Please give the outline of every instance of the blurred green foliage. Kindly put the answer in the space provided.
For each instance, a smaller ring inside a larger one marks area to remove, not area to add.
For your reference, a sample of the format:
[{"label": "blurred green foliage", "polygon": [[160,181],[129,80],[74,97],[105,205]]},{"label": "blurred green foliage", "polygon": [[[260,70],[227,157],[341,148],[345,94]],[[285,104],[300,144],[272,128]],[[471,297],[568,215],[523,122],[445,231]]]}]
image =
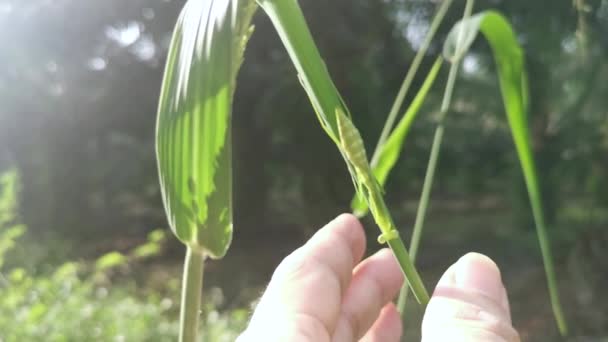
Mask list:
[{"label": "blurred green foliage", "polygon": [[[24,225],[15,224],[16,219],[18,178],[16,171],[0,175],[0,293],[0,342],[39,341],[174,341],[178,335],[177,309],[174,303],[179,294],[177,284],[168,284],[163,291],[141,290],[134,283],[115,281],[112,273],[118,268],[128,267],[142,259],[157,255],[164,240],[164,231],[154,231],[148,236],[148,241],[125,254],[110,251],[92,263],[69,261],[55,267],[53,271],[39,274],[19,266],[2,267],[2,261],[12,257],[11,251],[19,247],[19,237],[26,232]],[[221,292],[212,290],[203,311],[204,326],[201,334],[205,341],[233,341],[243,328],[248,316],[247,310],[235,310],[223,313],[218,312],[216,307],[222,304]],[[18,261],[11,259],[11,264],[18,265]]]}]

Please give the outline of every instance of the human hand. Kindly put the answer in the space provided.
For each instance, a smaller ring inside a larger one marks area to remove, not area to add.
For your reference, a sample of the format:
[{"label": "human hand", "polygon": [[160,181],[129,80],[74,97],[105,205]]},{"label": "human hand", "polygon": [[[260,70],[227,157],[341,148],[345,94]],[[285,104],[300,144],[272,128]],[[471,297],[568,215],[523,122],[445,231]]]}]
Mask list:
[{"label": "human hand", "polygon": [[[399,341],[402,334],[401,318],[391,300],[397,293],[403,281],[403,276],[390,250],[383,249],[361,262],[366,245],[363,227],[353,215],[341,215],[316,233],[309,241],[286,258],[277,268],[267,289],[261,299],[245,332],[238,338],[237,342],[271,341],[310,342],[335,341]],[[468,254],[448,269],[439,282],[425,314],[422,329],[423,341],[431,342],[438,341],[520,341],[511,324],[508,302],[498,269],[490,259],[478,254]]]}]

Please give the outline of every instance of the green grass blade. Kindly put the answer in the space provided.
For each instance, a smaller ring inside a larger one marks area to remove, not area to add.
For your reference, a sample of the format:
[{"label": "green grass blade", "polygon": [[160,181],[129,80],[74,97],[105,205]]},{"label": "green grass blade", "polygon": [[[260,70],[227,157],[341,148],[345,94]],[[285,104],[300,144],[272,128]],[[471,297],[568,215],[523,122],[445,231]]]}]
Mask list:
[{"label": "green grass blade", "polygon": [[[383,238],[390,246],[414,294],[420,303],[426,304],[429,298],[428,294],[417,271],[411,261],[403,243],[396,232],[395,226],[384,202],[381,191],[373,175],[357,129],[352,122],[348,109],[334,84],[315,44],[302,12],[296,0],[257,0],[271,20],[281,39],[298,73],[299,78],[311,102],[323,129],[334,142],[345,160],[347,166],[357,190],[363,193],[371,207],[374,218],[382,233]],[[339,126],[343,130],[341,135]]]},{"label": "green grass blade", "polygon": [[[390,162],[386,162],[387,156],[384,144],[396,134],[391,134],[396,118],[408,92],[412,82],[427,51],[429,46],[453,1],[447,0],[441,3],[430,25],[429,30],[407,73],[392,106],[371,159],[371,165],[375,175],[378,179],[379,184],[383,186],[396,161]],[[357,191],[351,202],[351,208],[354,214],[359,217],[365,216],[368,212],[367,204],[363,196]],[[402,145],[409,130],[411,123],[405,125],[402,119],[399,124],[407,126],[402,128],[406,133],[400,132],[396,135],[404,138],[398,138]],[[412,109],[417,104],[413,103],[421,97],[420,90],[414,101],[406,111],[406,114],[413,112],[411,120],[414,119],[418,109]],[[424,100],[426,93],[422,97],[420,105]],[[426,85],[430,74],[424,84]],[[376,165],[380,165],[379,169]],[[397,160],[399,153],[397,153]]]},{"label": "green grass blade", "polygon": [[162,196],[170,226],[177,238],[193,249],[215,258],[224,256],[232,240],[231,161],[231,119],[232,101],[238,69],[241,63],[245,43],[251,32],[250,21],[255,9],[255,3],[247,0],[226,0],[192,1],[186,3],[176,25],[169,52],[160,98],[156,130],[156,149]]},{"label": "green grass blade", "polygon": [[[451,102],[460,63],[460,56],[451,61],[451,63],[442,101],[437,125],[434,135],[430,154],[418,207],[410,245],[410,255],[412,262],[416,261],[417,254],[420,243],[433,183],[445,130],[445,119],[451,106]],[[409,289],[404,286],[400,292],[397,303],[397,307],[400,312],[404,312],[409,294]],[[463,20],[470,19],[474,4],[474,0],[467,0],[465,6],[463,16]],[[457,36],[456,50],[461,52],[464,47],[464,32],[460,29]]]},{"label": "green grass blade", "polygon": [[324,129],[333,141],[338,143],[338,133],[335,112],[339,108],[344,114],[351,116],[331,78],[314,42],[298,3],[293,0],[258,0],[258,2],[272,21],[295,67],[302,85],[305,90]]},{"label": "green grass blade", "polygon": [[[379,151],[376,163],[372,163],[372,171],[378,182],[382,187],[386,182],[387,178],[400,156],[406,138],[414,121],[422,106],[441,68],[443,58],[438,58],[426,78],[421,88],[398,124]],[[360,194],[356,194],[350,203],[354,214],[360,217],[365,215],[368,210],[367,202]]]},{"label": "green grass blade", "polygon": [[450,33],[444,47],[444,56],[449,59],[458,58],[458,53],[454,50],[456,35],[462,25],[466,34],[465,42],[468,46],[473,42],[478,32],[482,32],[492,48],[497,67],[501,91],[509,124],[523,172],[530,199],[533,214],[545,268],[552,307],[559,330],[562,335],[567,334],[567,327],[560,303],[554,266],[547,231],[545,224],[541,198],[538,184],[535,165],[531,150],[527,118],[528,102],[528,94],[527,75],[525,70],[524,55],[513,30],[507,20],[499,13],[492,11],[487,11],[474,16],[468,20],[458,23]]},{"label": "green grass blade", "polygon": [[405,77],[393,104],[381,133],[372,158],[371,159],[371,165],[375,166],[380,156],[380,153],[392,130],[396,119],[415,76],[426,53],[453,0],[444,0],[439,7],[430,25],[428,32],[425,37]]}]

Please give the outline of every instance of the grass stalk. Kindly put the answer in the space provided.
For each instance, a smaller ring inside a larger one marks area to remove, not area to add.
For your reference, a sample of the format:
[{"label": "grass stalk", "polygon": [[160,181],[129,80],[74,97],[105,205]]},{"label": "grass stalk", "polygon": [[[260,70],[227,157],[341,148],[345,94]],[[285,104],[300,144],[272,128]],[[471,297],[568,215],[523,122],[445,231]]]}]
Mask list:
[{"label": "grass stalk", "polygon": [[[419,274],[416,269],[413,261],[408,253],[406,248],[401,238],[388,239],[387,243],[391,249],[401,268],[405,277],[404,288],[412,288],[417,301],[424,307],[428,304],[429,298],[429,294],[425,287]],[[380,228],[383,233],[389,233],[393,231],[398,232],[386,205],[379,191],[372,191],[370,194],[370,210]]]},{"label": "grass stalk", "polygon": [[[413,263],[415,262],[420,242],[433,183],[445,129],[444,121],[450,109],[453,92],[462,54],[457,53],[458,58],[454,60],[450,68],[442,102],[437,126],[435,131],[430,155],[416,217],[410,245],[410,258]],[[403,286],[398,299],[397,306],[399,312],[403,313],[406,305],[409,291],[408,286]],[[467,0],[463,17],[463,21],[471,16],[474,0]],[[462,41],[464,33],[460,31],[459,42]]]},{"label": "grass stalk", "polygon": [[371,160],[372,168],[376,165],[380,156],[381,150],[394,126],[398,114],[415,76],[428,49],[453,0],[446,0],[441,3],[430,25],[429,30],[416,54],[400,88],[393,104],[381,133]]},{"label": "grass stalk", "polygon": [[182,294],[180,310],[180,329],[179,342],[196,342],[198,338],[198,330],[202,295],[202,291],[205,255],[201,252],[197,251],[188,246],[184,263],[182,289]]}]

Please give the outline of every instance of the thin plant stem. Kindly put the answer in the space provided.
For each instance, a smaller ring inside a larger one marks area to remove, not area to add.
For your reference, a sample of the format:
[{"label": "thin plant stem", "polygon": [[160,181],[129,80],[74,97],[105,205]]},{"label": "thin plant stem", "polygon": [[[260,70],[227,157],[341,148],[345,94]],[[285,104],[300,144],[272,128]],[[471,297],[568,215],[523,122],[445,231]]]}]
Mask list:
[{"label": "thin plant stem", "polygon": [[[410,245],[410,258],[413,263],[415,262],[420,242],[433,183],[436,170],[445,129],[444,122],[450,108],[454,87],[457,77],[460,61],[462,57],[462,53],[457,50],[461,47],[457,46],[456,58],[451,65],[440,110],[437,126],[435,132],[420,199]],[[402,314],[406,306],[409,289],[407,286],[403,286],[400,293],[397,304],[398,309]],[[475,0],[467,0],[463,17],[463,21],[470,17]],[[458,45],[459,45],[463,37],[463,29],[459,33]]]},{"label": "thin plant stem", "polygon": [[202,291],[204,267],[204,261],[205,257],[204,253],[197,251],[188,246],[184,264],[182,288],[182,293],[180,313],[180,329],[179,342],[193,342],[197,341],[200,312],[202,296]]},{"label": "thin plant stem", "polygon": [[424,40],[416,54],[402,84],[390,111],[384,126],[382,130],[377,144],[371,160],[372,167],[376,165],[379,159],[381,150],[394,126],[395,121],[406,96],[423,59],[431,43],[453,0],[446,0],[441,3],[432,21],[427,34]]},{"label": "thin plant stem", "polygon": [[[410,257],[401,238],[389,239],[387,242],[399,264],[400,265],[406,281],[404,287],[411,287],[418,302],[425,308],[429,300],[429,296],[420,276],[415,267],[413,262]],[[377,188],[376,191],[370,191],[370,210],[380,228],[383,233],[387,233],[392,231],[396,231],[396,227],[388,209],[380,193]]]}]

